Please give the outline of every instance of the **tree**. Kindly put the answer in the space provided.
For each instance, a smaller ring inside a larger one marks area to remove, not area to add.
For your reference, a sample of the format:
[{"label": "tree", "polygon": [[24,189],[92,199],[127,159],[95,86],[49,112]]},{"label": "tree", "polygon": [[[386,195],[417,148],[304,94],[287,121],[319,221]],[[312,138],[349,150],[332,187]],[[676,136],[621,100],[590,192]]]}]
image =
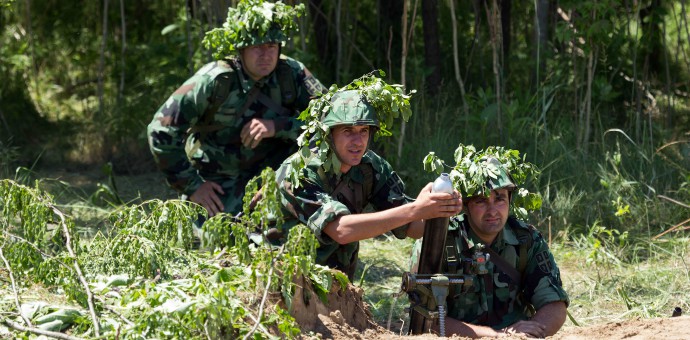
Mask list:
[{"label": "tree", "polygon": [[329,18],[327,14],[327,10],[323,0],[309,0],[309,12],[312,20],[316,49],[321,64],[324,69],[333,69],[335,61],[334,57],[335,51],[334,42],[330,36],[331,27]]},{"label": "tree", "polygon": [[426,78],[426,90],[433,95],[438,94],[442,82],[441,71],[441,51],[439,39],[438,20],[438,0],[422,0],[422,14],[423,24],[424,52],[426,67],[430,69],[429,73]]},{"label": "tree", "polygon": [[386,65],[389,78],[393,77],[393,70],[398,70],[400,65],[400,59],[402,47],[401,30],[401,18],[403,14],[403,0],[380,0],[378,6],[378,11],[379,15],[377,41],[376,45],[378,48],[377,65]]}]

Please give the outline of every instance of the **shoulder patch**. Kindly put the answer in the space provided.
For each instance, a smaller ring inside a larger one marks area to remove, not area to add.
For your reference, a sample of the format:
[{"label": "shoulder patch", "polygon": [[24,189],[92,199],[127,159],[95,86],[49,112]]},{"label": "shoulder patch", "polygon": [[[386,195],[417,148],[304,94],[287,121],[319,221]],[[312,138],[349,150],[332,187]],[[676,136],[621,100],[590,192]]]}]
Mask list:
[{"label": "shoulder patch", "polygon": [[305,69],[305,74],[304,83],[307,90],[310,96],[313,97],[318,96],[324,93],[326,89],[324,87],[310,72],[309,74],[307,69]]},{"label": "shoulder patch", "polygon": [[545,274],[551,273],[552,269],[552,261],[550,260],[549,253],[547,250],[545,250],[535,255],[535,259],[537,260],[537,264],[540,271]]}]

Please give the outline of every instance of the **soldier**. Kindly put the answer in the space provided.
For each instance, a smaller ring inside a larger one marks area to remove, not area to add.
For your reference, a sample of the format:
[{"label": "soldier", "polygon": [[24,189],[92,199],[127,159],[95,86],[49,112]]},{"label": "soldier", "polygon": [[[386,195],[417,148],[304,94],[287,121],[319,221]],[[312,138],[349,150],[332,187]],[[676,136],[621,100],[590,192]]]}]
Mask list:
[{"label": "soldier", "polygon": [[[464,213],[451,219],[446,244],[447,251],[443,271],[450,274],[475,274],[469,264],[477,248],[486,247],[481,251],[489,254],[486,266],[488,273],[477,275],[471,288],[452,288],[447,299],[447,317],[445,323],[445,335],[455,334],[465,337],[498,337],[507,333],[538,338],[554,335],[564,323],[569,299],[562,286],[559,270],[545,240],[535,228],[509,215],[512,192],[517,188],[504,166],[496,158],[488,158],[479,163],[497,169],[498,176],[494,178],[487,177],[486,186],[488,194],[479,190],[470,196],[463,192]],[[417,241],[415,255],[421,246]]]},{"label": "soldier", "polygon": [[[454,195],[446,193],[431,193],[431,183],[425,186],[415,201],[404,194],[404,184],[387,161],[368,148],[372,137],[380,127],[380,118],[368,99],[359,90],[339,90],[331,97],[329,109],[321,120],[327,132],[319,141],[312,140],[312,144],[327,143],[338,159],[339,166],[328,167],[316,154],[318,148],[314,148],[300,173],[298,186],[292,183],[293,161],[302,155],[297,153],[286,160],[279,168],[277,178],[281,194],[281,201],[286,222],[282,227],[283,234],[296,224],[302,223],[312,230],[319,242],[316,262],[345,272],[352,281],[355,269],[360,240],[376,237],[390,231],[398,238],[412,237],[417,238],[422,236],[424,219],[454,216],[462,210],[462,203],[456,190]],[[374,212],[365,212],[365,207],[370,205]]]},{"label": "soldier", "polygon": [[288,39],[290,31],[296,27],[294,17],[304,5],[293,7],[280,3],[271,3],[260,0],[246,0],[229,9],[227,21],[223,27],[207,32],[204,44],[215,49],[218,60],[207,64],[175,91],[157,111],[148,127],[149,146],[159,169],[165,174],[167,184],[190,200],[203,206],[211,217],[220,212],[236,213],[241,211],[245,187],[248,181],[267,167],[277,168],[286,157],[296,150],[295,138],[300,134],[302,123],[296,119],[300,111],[308,107],[309,100],[326,90],[301,62],[280,54],[282,43]]}]

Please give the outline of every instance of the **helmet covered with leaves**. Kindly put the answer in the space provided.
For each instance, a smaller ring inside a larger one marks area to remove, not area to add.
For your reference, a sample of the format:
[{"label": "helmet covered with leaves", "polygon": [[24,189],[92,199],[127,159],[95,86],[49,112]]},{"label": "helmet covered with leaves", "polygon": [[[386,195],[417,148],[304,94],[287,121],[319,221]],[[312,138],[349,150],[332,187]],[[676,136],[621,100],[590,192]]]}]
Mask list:
[{"label": "helmet covered with leaves", "polygon": [[404,86],[397,84],[388,84],[380,77],[385,77],[385,72],[380,71],[366,74],[341,88],[336,85],[332,85],[328,92],[311,101],[308,108],[300,114],[299,119],[305,122],[304,132],[297,138],[297,143],[300,149],[299,157],[292,157],[292,164],[291,183],[297,183],[302,170],[306,165],[306,160],[315,157],[321,160],[324,170],[339,173],[340,163],[336,154],[331,150],[330,131],[332,127],[340,125],[366,125],[374,127],[376,136],[391,136],[390,129],[396,119],[400,118],[407,121],[412,113],[409,100],[415,90],[405,93]]},{"label": "helmet covered with leaves", "polygon": [[509,173],[503,164],[497,159],[493,157],[485,157],[479,162],[480,166],[485,166],[486,180],[483,186],[479,187],[471,194],[465,192],[461,193],[463,198],[468,198],[474,196],[481,195],[488,196],[491,190],[506,189],[513,192],[517,187]]},{"label": "helmet covered with leaves", "polygon": [[329,128],[340,125],[369,125],[377,128],[380,126],[375,109],[362,94],[355,90],[346,90],[336,92],[330,99],[331,104],[328,111],[322,119],[322,123]]},{"label": "helmet covered with leaves", "polygon": [[[483,150],[477,150],[474,146],[460,144],[454,154],[456,164],[451,167],[450,175],[454,188],[459,191],[464,200],[478,195],[488,196],[492,190],[505,189],[511,191],[512,207],[518,216],[526,216],[527,211],[532,211],[540,208],[542,203],[541,196],[537,193],[530,192],[524,186],[528,180],[536,180],[539,173],[538,168],[521,157],[519,151],[496,146],[490,146]],[[434,152],[430,152],[423,160],[424,168],[428,171],[440,173],[446,171],[447,164],[437,156]]]},{"label": "helmet covered with leaves", "polygon": [[227,20],[221,28],[217,28],[207,32],[203,41],[204,46],[213,51],[214,57],[221,58],[238,50],[246,47],[268,43],[282,43],[288,40],[292,34],[299,29],[295,19],[304,13],[304,4],[293,6],[287,5],[279,1],[274,3],[261,0],[241,0],[235,8],[229,8]]}]

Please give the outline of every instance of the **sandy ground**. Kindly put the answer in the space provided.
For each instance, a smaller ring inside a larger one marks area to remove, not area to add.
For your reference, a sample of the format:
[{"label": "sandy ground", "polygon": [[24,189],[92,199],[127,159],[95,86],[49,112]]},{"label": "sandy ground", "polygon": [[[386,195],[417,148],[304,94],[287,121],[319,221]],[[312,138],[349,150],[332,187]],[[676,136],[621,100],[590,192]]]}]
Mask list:
[{"label": "sandy ground", "polygon": [[[325,305],[319,299],[312,299],[305,304],[303,297],[315,294],[303,280],[296,284],[305,290],[298,289],[293,300],[293,313],[303,332],[307,334],[311,331],[323,339],[334,339],[338,340],[355,339],[371,339],[375,340],[392,339],[428,339],[439,338],[435,335],[413,336],[403,336],[389,331],[377,325],[373,320],[366,304],[362,298],[364,293],[361,288],[350,285],[343,291],[335,284],[328,298],[329,304]],[[679,317],[648,319],[637,319],[620,322],[613,322],[584,327],[571,326],[565,327],[558,333],[549,339],[569,340],[592,339],[690,339],[690,316],[679,316]],[[524,339],[524,337],[512,336],[503,339]]]}]

